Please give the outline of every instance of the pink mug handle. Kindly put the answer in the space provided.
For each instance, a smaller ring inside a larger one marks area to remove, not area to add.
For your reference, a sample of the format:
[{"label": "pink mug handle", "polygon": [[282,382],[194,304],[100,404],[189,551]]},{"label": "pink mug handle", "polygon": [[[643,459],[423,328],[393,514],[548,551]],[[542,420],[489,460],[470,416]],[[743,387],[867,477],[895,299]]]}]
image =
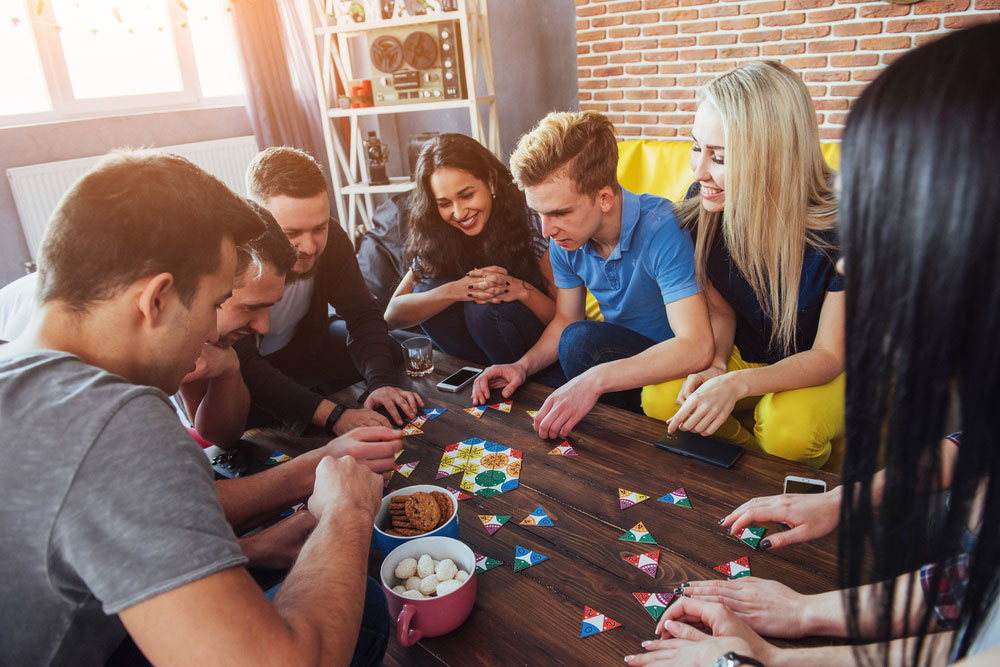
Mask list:
[{"label": "pink mug handle", "polygon": [[407,647],[411,646],[419,641],[423,635],[422,631],[416,629],[410,630],[411,621],[416,611],[415,606],[411,604],[404,604],[397,620],[397,640],[402,646]]}]

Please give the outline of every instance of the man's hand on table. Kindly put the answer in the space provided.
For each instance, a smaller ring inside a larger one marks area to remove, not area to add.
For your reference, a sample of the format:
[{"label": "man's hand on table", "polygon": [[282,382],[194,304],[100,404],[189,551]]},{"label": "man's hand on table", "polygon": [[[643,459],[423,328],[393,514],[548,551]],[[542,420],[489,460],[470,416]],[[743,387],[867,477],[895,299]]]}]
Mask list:
[{"label": "man's hand on table", "polygon": [[473,385],[471,396],[473,405],[479,405],[484,404],[489,400],[492,389],[503,388],[502,395],[505,399],[510,397],[516,389],[526,381],[527,373],[523,367],[516,363],[512,364],[494,365],[487,368],[477,377]]},{"label": "man's hand on table", "polygon": [[804,637],[812,633],[812,629],[807,626],[809,596],[803,595],[776,581],[749,576],[729,581],[713,580],[688,582],[683,587],[684,594],[701,601],[722,604],[754,631],[765,636],[792,639]]},{"label": "man's hand on table", "polygon": [[393,472],[394,454],[403,448],[400,431],[382,427],[364,427],[355,429],[330,441],[324,446],[309,454],[318,457],[331,456],[335,458],[349,456],[375,473],[386,477]]},{"label": "man's hand on table", "polygon": [[292,566],[302,546],[317,523],[315,518],[309,511],[299,511],[264,529],[245,537],[240,538],[239,543],[244,554],[250,561],[249,566],[264,567],[275,569],[287,569]]},{"label": "man's hand on table", "polygon": [[391,423],[387,418],[372,409],[346,409],[333,425],[332,430],[335,435],[343,435],[358,427],[378,427],[391,428]]},{"label": "man's hand on table", "polygon": [[382,498],[382,480],[367,466],[348,456],[337,458],[325,455],[316,466],[314,488],[307,504],[309,511],[319,520],[334,513],[342,512],[346,514],[365,513],[372,526]]},{"label": "man's hand on table", "polygon": [[602,393],[597,385],[596,376],[588,371],[570,380],[550,394],[534,417],[533,425],[539,436],[544,439],[557,438],[565,438],[583,417],[585,417],[594,406]]},{"label": "man's hand on table", "polygon": [[841,486],[821,494],[784,494],[754,498],[746,502],[723,519],[719,524],[730,529],[730,534],[736,534],[755,522],[778,522],[787,524],[791,530],[771,534],[759,546],[764,549],[776,548],[819,538],[832,532],[838,525],[841,500]]},{"label": "man's hand on table", "polygon": [[390,386],[383,386],[371,392],[364,403],[365,408],[372,411],[377,407],[382,407],[388,412],[396,424],[401,426],[417,417],[417,408],[422,408],[424,404],[420,396],[414,392]]}]

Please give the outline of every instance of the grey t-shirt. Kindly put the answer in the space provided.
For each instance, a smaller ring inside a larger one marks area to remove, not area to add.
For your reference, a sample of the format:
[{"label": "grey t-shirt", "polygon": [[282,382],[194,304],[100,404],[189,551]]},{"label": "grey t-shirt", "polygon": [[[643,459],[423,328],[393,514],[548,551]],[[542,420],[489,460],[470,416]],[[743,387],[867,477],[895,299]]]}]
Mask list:
[{"label": "grey t-shirt", "polygon": [[102,664],[126,634],[116,614],[134,604],[246,561],[223,513],[206,456],[179,423],[165,395],[157,389],[132,384],[65,353],[46,351],[0,359],[0,483],[3,501],[0,506],[0,579],[4,583],[0,611],[0,665]]}]

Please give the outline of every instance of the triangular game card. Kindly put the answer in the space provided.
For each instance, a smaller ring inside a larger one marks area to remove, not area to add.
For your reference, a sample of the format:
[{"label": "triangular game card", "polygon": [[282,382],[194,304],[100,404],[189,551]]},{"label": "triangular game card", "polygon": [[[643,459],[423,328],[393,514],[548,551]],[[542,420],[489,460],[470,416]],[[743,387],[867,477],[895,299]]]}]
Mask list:
[{"label": "triangular game card", "polygon": [[533,420],[538,411],[536,410],[526,410],[527,413]]},{"label": "triangular game card", "polygon": [[478,574],[503,564],[502,561],[473,552],[476,560],[475,569]]},{"label": "triangular game card", "polygon": [[766,530],[764,527],[748,527],[743,529],[739,535],[739,539],[754,549],[757,549],[760,542]]},{"label": "triangular game card", "polygon": [[489,404],[487,407],[506,413],[510,413],[512,408],[512,401],[507,401],[494,404]]},{"label": "triangular game card", "polygon": [[504,524],[511,519],[511,515],[478,515],[488,534],[492,535]]},{"label": "triangular game card", "polygon": [[659,550],[633,556],[625,556],[623,559],[652,577],[656,577],[659,553]]},{"label": "triangular game card", "polygon": [[575,456],[578,455],[574,448],[570,445],[568,441],[564,441],[553,449],[547,453],[550,455]]},{"label": "triangular game card", "polygon": [[527,549],[515,544],[515,557],[514,570],[519,571],[548,559],[548,557],[539,553]]},{"label": "triangular game card", "polygon": [[646,611],[651,615],[654,620],[658,620],[674,598],[674,594],[637,592],[633,592],[633,596],[641,603]]},{"label": "triangular game card", "polygon": [[277,450],[275,450],[265,462],[265,465],[275,465],[286,461],[291,460],[291,457]]},{"label": "triangular game card", "polygon": [[620,540],[634,542],[655,543],[655,541],[650,534],[642,522],[640,522],[627,531],[619,537]]},{"label": "triangular game card", "polygon": [[685,489],[681,487],[657,499],[660,501],[683,507],[691,508],[692,506],[687,496]]},{"label": "triangular game card", "polygon": [[734,579],[751,575],[750,565],[748,557],[745,556],[740,558],[718,566],[713,569],[724,574],[730,579]]},{"label": "triangular game card", "polygon": [[445,489],[457,497],[457,501],[463,501],[468,499],[472,497],[471,495],[466,493],[462,491],[449,486]]},{"label": "triangular game card", "polygon": [[552,526],[554,526],[554,523],[544,510],[540,504],[534,511],[519,523],[519,525]]},{"label": "triangular game card", "polygon": [[649,498],[649,496],[625,489],[619,488],[619,493],[620,509],[624,510],[625,509],[643,501]]},{"label": "triangular game card", "polygon": [[421,434],[424,432],[415,424],[411,423],[404,426],[402,430],[402,435],[407,436],[417,434]]},{"label": "triangular game card", "polygon": [[589,606],[585,606],[584,615],[582,623],[580,637],[582,638],[597,634],[620,626],[621,624],[596,611]]},{"label": "triangular game card", "polygon": [[423,416],[428,420],[433,420],[442,414],[447,411],[447,408],[423,408]]},{"label": "triangular game card", "polygon": [[405,477],[409,477],[413,470],[418,466],[420,462],[419,461],[414,461],[403,464],[394,465],[394,470]]},{"label": "triangular game card", "polygon": [[464,411],[478,419],[482,417],[486,410],[486,406],[473,406],[475,407],[465,408]]},{"label": "triangular game card", "polygon": [[401,449],[394,454],[394,460],[398,460],[399,457],[403,452],[405,450]]}]

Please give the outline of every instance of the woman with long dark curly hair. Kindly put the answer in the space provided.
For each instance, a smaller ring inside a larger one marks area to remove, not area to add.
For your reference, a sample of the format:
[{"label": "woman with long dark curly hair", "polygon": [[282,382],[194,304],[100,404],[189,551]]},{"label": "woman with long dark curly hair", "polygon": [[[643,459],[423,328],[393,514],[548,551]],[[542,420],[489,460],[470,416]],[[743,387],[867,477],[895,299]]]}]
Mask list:
[{"label": "woman with long dark curly hair", "polygon": [[459,134],[443,134],[424,144],[416,164],[417,187],[410,196],[408,209],[409,235],[405,254],[410,267],[389,303],[385,315],[391,329],[419,325],[440,350],[478,364],[501,364],[516,361],[535,343],[554,314],[553,285],[548,246],[526,204],[523,193],[514,185],[510,172],[491,152],[470,137]]}]

